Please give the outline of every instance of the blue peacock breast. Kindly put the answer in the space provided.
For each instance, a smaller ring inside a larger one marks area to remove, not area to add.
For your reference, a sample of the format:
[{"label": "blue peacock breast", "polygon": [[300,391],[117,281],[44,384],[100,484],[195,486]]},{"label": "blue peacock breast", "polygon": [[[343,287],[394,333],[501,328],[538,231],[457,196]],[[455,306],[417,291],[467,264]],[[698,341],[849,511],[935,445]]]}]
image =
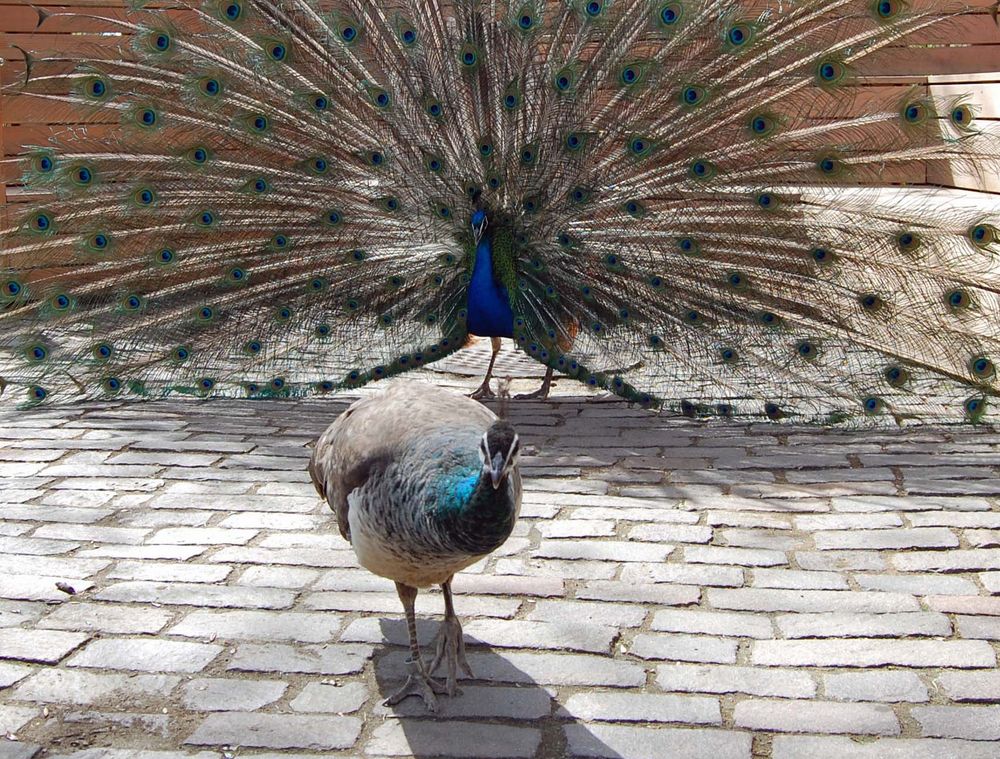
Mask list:
[{"label": "blue peacock breast", "polygon": [[468,290],[468,331],[473,334],[486,337],[513,337],[513,324],[514,320],[507,289],[497,281],[493,274],[492,243],[490,237],[484,237],[477,245],[475,263]]}]

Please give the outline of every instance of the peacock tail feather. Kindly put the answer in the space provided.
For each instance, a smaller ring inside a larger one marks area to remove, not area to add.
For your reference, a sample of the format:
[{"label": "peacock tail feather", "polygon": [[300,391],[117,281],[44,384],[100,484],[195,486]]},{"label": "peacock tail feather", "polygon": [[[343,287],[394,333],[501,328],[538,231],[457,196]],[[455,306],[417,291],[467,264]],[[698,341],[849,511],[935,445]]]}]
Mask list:
[{"label": "peacock tail feather", "polygon": [[999,389],[994,363],[1000,356],[1000,203],[974,203],[906,182],[936,164],[983,172],[1000,166],[1000,134],[966,98],[934,98],[918,87],[859,88],[861,61],[946,18],[933,0],[790,0],[740,3],[728,0],[403,0],[387,4],[356,0],[205,0],[166,10],[136,9],[117,23],[124,41],[115,56],[83,60],[68,71],[60,57],[33,59],[18,92],[113,125],[71,130],[22,156],[23,183],[44,198],[0,231],[0,401],[23,403],[168,394],[278,396],[353,387],[439,359],[465,344],[476,242],[469,218],[483,207],[490,213],[494,281],[508,290],[517,345],[542,364],[646,406],[664,404],[690,412],[820,420],[982,420]]}]

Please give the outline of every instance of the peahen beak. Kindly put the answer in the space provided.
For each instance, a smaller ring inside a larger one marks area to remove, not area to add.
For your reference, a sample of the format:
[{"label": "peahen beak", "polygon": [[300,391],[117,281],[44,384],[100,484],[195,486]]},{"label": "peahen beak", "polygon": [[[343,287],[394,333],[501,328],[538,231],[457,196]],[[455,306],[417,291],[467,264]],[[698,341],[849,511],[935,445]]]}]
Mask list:
[{"label": "peahen beak", "polygon": [[494,490],[498,489],[500,485],[503,481],[506,475],[505,462],[503,455],[499,453],[493,456],[489,468],[491,483]]}]

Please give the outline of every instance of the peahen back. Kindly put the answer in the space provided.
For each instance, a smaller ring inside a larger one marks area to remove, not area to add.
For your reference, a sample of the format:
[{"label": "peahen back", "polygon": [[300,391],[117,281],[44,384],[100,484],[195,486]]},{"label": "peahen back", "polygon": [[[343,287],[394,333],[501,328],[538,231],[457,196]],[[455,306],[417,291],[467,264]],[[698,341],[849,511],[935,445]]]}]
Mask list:
[{"label": "peahen back", "polygon": [[938,99],[916,86],[861,88],[863,60],[947,17],[933,0],[515,0],[399,1],[211,0],[168,10],[137,10],[121,22],[122,49],[68,69],[60,58],[32,60],[19,91],[112,125],[72,130],[23,157],[24,183],[49,199],[13,217],[0,238],[0,402],[33,403],[95,397],[138,398],[168,394],[282,396],[352,387],[437,360],[465,344],[477,235],[470,219],[484,209],[489,217],[494,281],[507,289],[516,343],[539,362],[643,405],[665,404],[688,412],[827,420],[982,419],[998,389],[994,363],[1000,355],[1000,203],[976,203],[905,184],[939,164],[993,172],[1000,163],[1000,132],[966,98]]}]

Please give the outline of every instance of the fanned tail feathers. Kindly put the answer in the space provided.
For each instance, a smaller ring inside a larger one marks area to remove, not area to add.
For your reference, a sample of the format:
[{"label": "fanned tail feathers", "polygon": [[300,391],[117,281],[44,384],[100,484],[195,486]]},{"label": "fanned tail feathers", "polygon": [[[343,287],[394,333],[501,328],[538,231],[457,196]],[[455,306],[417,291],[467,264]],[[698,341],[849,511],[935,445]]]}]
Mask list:
[{"label": "fanned tail feathers", "polygon": [[927,36],[947,14],[932,0],[800,0],[738,3],[731,0],[470,0],[373,3],[363,0],[210,0],[170,11],[136,10],[117,23],[127,43],[67,70],[61,57],[37,58],[19,91],[92,122],[24,152],[24,185],[44,198],[24,212],[12,206],[0,253],[0,374],[7,384],[2,399],[20,403],[171,393],[277,396],[352,387],[435,360],[465,344],[469,277],[476,249],[469,218],[484,202],[511,233],[508,273],[518,346],[544,364],[637,402],[709,413],[823,420],[984,419],[998,387],[994,363],[1000,356],[1000,206],[995,197],[916,187],[936,165],[985,172],[1000,166],[1000,131],[964,98],[937,98],[915,84],[864,85],[865,63],[915,31]]}]

